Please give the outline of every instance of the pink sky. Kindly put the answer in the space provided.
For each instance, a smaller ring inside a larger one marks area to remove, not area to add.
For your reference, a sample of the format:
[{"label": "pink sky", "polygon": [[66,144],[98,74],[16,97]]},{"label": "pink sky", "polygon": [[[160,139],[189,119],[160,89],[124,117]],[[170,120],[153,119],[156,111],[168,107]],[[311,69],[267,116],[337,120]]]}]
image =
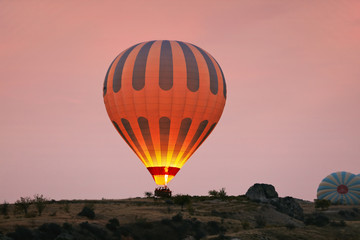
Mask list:
[{"label": "pink sky", "polygon": [[184,1],[178,2],[154,1],[0,1],[0,201],[12,202],[19,198],[39,193],[51,199],[83,199],[124,198],[142,196],[145,191],[151,191],[156,187],[150,174],[118,134],[108,118],[102,98],[102,85],[108,67],[117,54],[136,43],[157,39],[181,40],[192,43],[206,50],[215,57],[223,69],[228,88],[228,98],[222,118],[212,134],[184,166],[169,186],[175,194],[206,195],[209,190],[225,187],[228,194],[235,195],[244,194],[251,185],[258,182],[273,184],[281,197],[290,196],[311,200],[315,198],[318,185],[323,178],[334,171],[348,171],[360,174],[360,1],[267,1]]}]

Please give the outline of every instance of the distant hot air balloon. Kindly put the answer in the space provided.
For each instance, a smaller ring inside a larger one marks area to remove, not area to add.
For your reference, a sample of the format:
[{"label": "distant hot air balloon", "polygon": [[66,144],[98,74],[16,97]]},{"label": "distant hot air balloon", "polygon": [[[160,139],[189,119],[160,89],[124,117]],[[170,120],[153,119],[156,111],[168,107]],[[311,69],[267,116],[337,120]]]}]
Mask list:
[{"label": "distant hot air balloon", "polygon": [[105,77],[103,93],[105,105],[110,119],[118,132],[146,167],[158,185],[167,185],[190,157],[210,134],[218,122],[222,114],[226,99],[226,86],[223,73],[219,65],[213,57],[204,50],[192,44],[179,41],[158,40],[145,42],[132,46],[119,54],[112,62]]},{"label": "distant hot air balloon", "polygon": [[342,171],[343,172],[336,172],[329,175],[323,179],[319,186],[317,191],[317,195],[318,199],[325,199],[329,200],[333,203],[348,204],[360,204],[360,177],[355,175],[351,173]]}]

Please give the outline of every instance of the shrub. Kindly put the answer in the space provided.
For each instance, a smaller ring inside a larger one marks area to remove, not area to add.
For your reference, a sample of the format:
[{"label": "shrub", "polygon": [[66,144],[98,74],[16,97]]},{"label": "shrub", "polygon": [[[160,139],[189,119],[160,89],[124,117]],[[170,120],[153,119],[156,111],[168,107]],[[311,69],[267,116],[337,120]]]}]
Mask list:
[{"label": "shrub", "polygon": [[147,218],[143,217],[138,217],[136,214],[135,219],[136,225],[140,226],[142,228],[152,228],[152,223],[148,222],[147,223]]},{"label": "shrub", "polygon": [[61,226],[55,223],[46,223],[42,225],[37,229],[44,234],[42,238],[47,239],[52,239],[56,238],[60,233],[61,235],[62,230]]},{"label": "shrub", "polygon": [[210,197],[212,197],[217,198],[218,196],[218,191],[214,190],[210,190],[208,193]]},{"label": "shrub", "polygon": [[255,217],[256,227],[259,228],[264,228],[266,225],[266,218],[262,215],[256,215]]},{"label": "shrub", "polygon": [[285,226],[288,230],[292,230],[296,228],[296,225],[294,223],[290,222],[285,225]]},{"label": "shrub", "polygon": [[219,191],[215,190],[211,190],[208,192],[210,197],[217,198],[219,198],[223,200],[226,199],[227,195],[226,190],[225,192],[225,188],[221,188]]},{"label": "shrub", "polygon": [[315,213],[315,214],[310,215],[306,217],[304,223],[307,225],[315,225],[319,227],[322,227],[328,224],[329,224],[330,221],[328,217],[324,215],[319,213]]},{"label": "shrub", "polygon": [[133,239],[131,238],[126,238],[131,235],[131,229],[128,227],[120,227],[114,232],[114,236],[116,236],[119,240],[120,238],[120,240],[125,238],[126,239]]},{"label": "shrub", "polygon": [[245,220],[246,221],[242,221],[241,224],[243,229],[246,230],[250,228],[250,226],[249,222]]},{"label": "shrub", "polygon": [[116,231],[116,229],[120,226],[119,221],[117,218],[112,218],[112,220],[111,218],[107,224],[106,223],[106,228],[110,230],[111,231]]},{"label": "shrub", "polygon": [[25,214],[26,219],[27,218],[33,218],[37,216],[37,212],[36,211],[32,211]]},{"label": "shrub", "polygon": [[193,207],[191,203],[187,205],[187,209],[189,214],[192,215],[196,214],[195,213],[195,208]]},{"label": "shrub", "polygon": [[49,214],[49,216],[56,216],[57,212],[56,209],[55,211]]},{"label": "shrub", "polygon": [[69,222],[64,222],[62,226],[63,228],[64,229],[70,232],[71,230],[72,232],[72,224],[68,223]]},{"label": "shrub", "polygon": [[215,221],[209,221],[208,223],[207,221],[206,229],[209,234],[209,235],[213,235],[218,234],[220,233],[222,229],[219,223]]},{"label": "shrub", "polygon": [[183,217],[181,213],[180,213],[176,214],[176,215],[172,217],[172,221],[177,222],[181,222],[183,219]]},{"label": "shrub", "polygon": [[81,212],[78,213],[78,216],[83,216],[88,218],[89,219],[94,219],[95,217],[95,213],[93,209],[87,206],[84,206]]},{"label": "shrub", "polygon": [[341,210],[337,213],[347,220],[355,220],[357,218],[358,214],[356,211],[352,210]]},{"label": "shrub", "polygon": [[3,204],[0,205],[0,212],[1,214],[6,216],[8,215],[9,207],[9,202],[8,204],[5,200],[3,203]]},{"label": "shrub", "polygon": [[34,236],[31,230],[23,226],[17,226],[16,225],[15,232],[8,233],[7,236],[13,239],[14,240],[32,240]]},{"label": "shrub", "polygon": [[315,199],[315,207],[316,209],[320,208],[322,210],[326,210],[330,207],[331,203],[332,202],[326,199]]},{"label": "shrub", "polygon": [[17,211],[25,212],[24,213],[25,216],[28,212],[28,209],[33,202],[30,197],[20,197],[20,199],[15,202],[15,207]]},{"label": "shrub", "polygon": [[165,225],[169,225],[170,227],[171,223],[171,220],[166,218],[161,220],[161,224]]},{"label": "shrub", "polygon": [[174,203],[181,206],[181,211],[183,211],[183,207],[185,204],[189,204],[191,201],[191,197],[188,195],[177,195],[173,197],[174,201]]},{"label": "shrub", "polygon": [[80,228],[84,229],[93,234],[96,238],[103,239],[108,239],[107,234],[107,232],[99,227],[93,224],[89,224],[88,222],[83,222],[79,224]]},{"label": "shrub", "polygon": [[67,213],[71,212],[70,211],[70,206],[69,202],[66,202],[64,205],[64,211]]},{"label": "shrub", "polygon": [[218,193],[219,198],[221,199],[225,199],[227,196],[227,192],[226,194],[225,188],[221,188]]},{"label": "shrub", "polygon": [[35,196],[34,194],[34,198],[33,202],[38,212],[38,214],[40,217],[47,204],[47,200],[48,201],[43,195],[36,194]]},{"label": "shrub", "polygon": [[151,192],[146,192],[144,193],[145,197],[149,198],[153,197],[153,193]]}]

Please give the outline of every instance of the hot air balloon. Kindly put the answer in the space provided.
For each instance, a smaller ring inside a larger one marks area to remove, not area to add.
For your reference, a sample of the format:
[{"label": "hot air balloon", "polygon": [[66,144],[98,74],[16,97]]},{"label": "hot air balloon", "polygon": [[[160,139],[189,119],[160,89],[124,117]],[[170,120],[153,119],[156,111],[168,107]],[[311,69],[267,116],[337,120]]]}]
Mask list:
[{"label": "hot air balloon", "polygon": [[342,171],[343,172],[336,172],[329,175],[323,179],[319,186],[317,191],[317,195],[318,199],[325,199],[329,200],[333,203],[348,204],[360,204],[360,177],[355,175],[351,173]]},{"label": "hot air balloon", "polygon": [[133,46],[120,53],[112,62],[106,74],[103,91],[104,101],[108,115],[114,126],[123,139],[135,153],[151,174],[156,184],[166,186],[214,129],[222,114],[226,99],[226,87],[224,75],[217,61],[206,51],[192,44],[179,41],[158,40],[140,43]]}]

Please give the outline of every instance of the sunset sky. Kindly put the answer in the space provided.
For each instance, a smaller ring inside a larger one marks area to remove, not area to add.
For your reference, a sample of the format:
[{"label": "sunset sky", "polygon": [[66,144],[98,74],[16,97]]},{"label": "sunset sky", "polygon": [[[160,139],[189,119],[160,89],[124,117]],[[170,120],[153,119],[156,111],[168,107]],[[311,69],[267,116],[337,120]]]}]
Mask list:
[{"label": "sunset sky", "polygon": [[313,201],[320,181],[334,171],[349,171],[357,175],[360,171],[360,1],[317,0],[313,1],[254,0],[155,1],[18,1],[2,0],[0,4],[0,204],[4,201],[13,202],[19,198],[39,193],[51,199],[113,199],[143,196],[145,191],[153,191],[156,186],[150,174],[115,130],[106,113],[102,93],[104,77],[111,62],[120,52],[133,45],[144,41],[162,39],[190,42],[208,51],[220,63],[227,83],[227,100],[222,117],[212,134],[189,160],[169,185],[174,194],[207,195],[209,190],[225,187],[229,195],[242,195],[255,183],[273,184],[281,197],[290,196]]}]

